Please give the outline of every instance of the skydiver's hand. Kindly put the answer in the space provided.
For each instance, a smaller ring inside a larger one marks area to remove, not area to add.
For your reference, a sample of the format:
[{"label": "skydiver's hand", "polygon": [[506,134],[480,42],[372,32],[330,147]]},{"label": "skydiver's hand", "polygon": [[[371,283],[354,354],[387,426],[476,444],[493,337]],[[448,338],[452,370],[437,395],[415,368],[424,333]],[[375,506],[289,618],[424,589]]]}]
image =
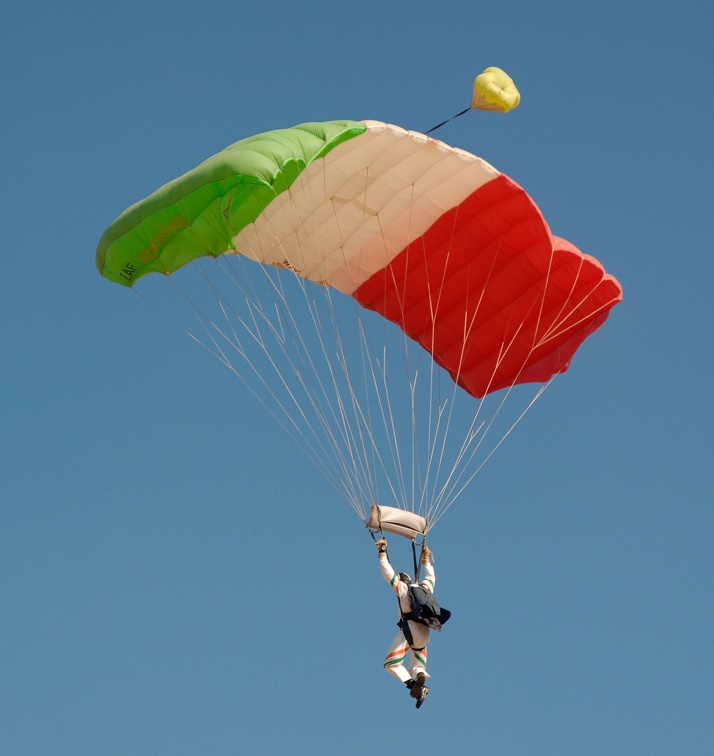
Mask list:
[{"label": "skydiver's hand", "polygon": [[429,561],[431,556],[431,552],[429,548],[425,545],[422,549],[421,556],[421,560],[422,564],[426,565]]},{"label": "skydiver's hand", "polygon": [[378,551],[378,556],[381,556],[382,554],[386,554],[387,548],[387,541],[384,539],[382,539],[378,541],[377,540],[376,544]]}]

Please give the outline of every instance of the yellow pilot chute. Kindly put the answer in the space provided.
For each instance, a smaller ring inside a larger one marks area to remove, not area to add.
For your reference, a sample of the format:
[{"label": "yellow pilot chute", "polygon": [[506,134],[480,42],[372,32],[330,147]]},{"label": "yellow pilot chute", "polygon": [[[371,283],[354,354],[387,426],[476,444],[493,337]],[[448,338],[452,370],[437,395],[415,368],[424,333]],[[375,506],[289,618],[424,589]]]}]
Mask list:
[{"label": "yellow pilot chute", "polygon": [[493,112],[507,112],[517,107],[520,101],[520,94],[511,77],[502,69],[495,67],[488,67],[475,78],[471,108]]},{"label": "yellow pilot chute", "polygon": [[506,113],[516,108],[520,101],[520,94],[512,78],[504,71],[497,67],[488,67],[475,78],[472,98],[470,106],[428,130],[424,133],[429,134],[454,119],[474,109],[490,112]]}]

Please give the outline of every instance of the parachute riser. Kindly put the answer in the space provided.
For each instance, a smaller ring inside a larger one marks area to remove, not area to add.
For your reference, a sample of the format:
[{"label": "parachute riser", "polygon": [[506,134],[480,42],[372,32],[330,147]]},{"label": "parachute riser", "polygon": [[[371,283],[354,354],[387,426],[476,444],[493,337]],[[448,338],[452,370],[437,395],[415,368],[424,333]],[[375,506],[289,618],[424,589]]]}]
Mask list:
[{"label": "parachute riser", "polygon": [[[418,584],[419,582],[419,567],[420,563],[417,559],[415,538],[412,541],[412,549],[414,568],[414,582]],[[423,551],[423,544],[422,549]]]}]

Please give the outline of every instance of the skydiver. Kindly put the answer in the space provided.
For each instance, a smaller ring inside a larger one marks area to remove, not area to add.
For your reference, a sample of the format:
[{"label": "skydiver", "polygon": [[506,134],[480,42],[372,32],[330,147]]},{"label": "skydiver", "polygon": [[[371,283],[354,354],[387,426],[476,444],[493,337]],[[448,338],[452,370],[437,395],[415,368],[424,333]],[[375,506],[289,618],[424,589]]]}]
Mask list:
[{"label": "skydiver", "polygon": [[[405,618],[412,610],[409,587],[414,584],[407,573],[396,573],[390,564],[387,553],[387,544],[385,539],[376,542],[381,574],[397,594],[400,613],[399,629],[388,650],[384,663],[384,669],[405,684],[410,693],[411,698],[416,699],[416,709],[421,708],[430,689],[424,684],[430,676],[426,671],[427,655],[427,647],[430,637],[430,630],[428,626]],[[431,551],[424,545],[421,556],[421,561],[424,567],[424,577],[419,585],[428,592],[433,594],[435,583],[435,574],[430,559]],[[411,651],[411,667],[409,672],[403,663],[408,651]]]}]

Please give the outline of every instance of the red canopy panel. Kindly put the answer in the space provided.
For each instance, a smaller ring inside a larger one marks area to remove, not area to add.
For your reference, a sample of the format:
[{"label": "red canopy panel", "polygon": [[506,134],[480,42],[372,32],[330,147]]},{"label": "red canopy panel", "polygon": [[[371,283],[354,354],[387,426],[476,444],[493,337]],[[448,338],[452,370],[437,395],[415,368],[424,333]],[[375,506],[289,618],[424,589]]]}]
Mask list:
[{"label": "red canopy panel", "polygon": [[387,266],[373,275],[353,293],[359,303],[398,324],[412,338],[425,348],[462,388],[477,397],[518,384],[547,381],[552,375],[565,371],[579,345],[605,321],[611,307],[622,299],[621,285],[593,258],[584,254],[567,241],[552,236],[541,212],[522,188],[502,174],[480,188],[436,220],[426,232],[403,249]]}]

